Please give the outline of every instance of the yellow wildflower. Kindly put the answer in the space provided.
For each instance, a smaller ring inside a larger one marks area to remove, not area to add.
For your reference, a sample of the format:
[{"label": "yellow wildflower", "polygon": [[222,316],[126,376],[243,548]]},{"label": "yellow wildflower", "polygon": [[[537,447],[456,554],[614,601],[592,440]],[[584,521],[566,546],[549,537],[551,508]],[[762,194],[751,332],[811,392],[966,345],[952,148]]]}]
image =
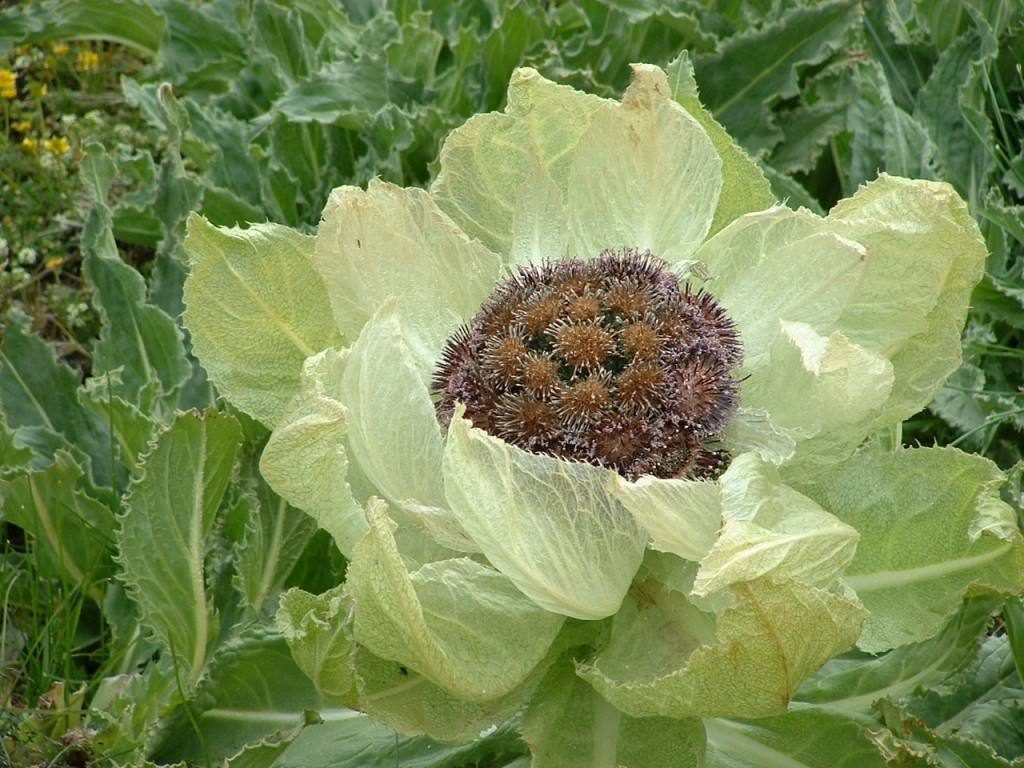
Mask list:
[{"label": "yellow wildflower", "polygon": [[65,42],[52,43],[51,49],[54,54],[60,56],[65,54],[69,52],[69,47]]},{"label": "yellow wildflower", "polygon": [[17,77],[15,73],[8,69],[0,69],[0,97],[10,100],[17,99],[17,94],[16,81]]},{"label": "yellow wildflower", "polygon": [[66,137],[53,137],[45,140],[44,145],[45,149],[55,155],[64,155],[70,151],[70,144]]},{"label": "yellow wildflower", "polygon": [[34,154],[38,151],[38,142],[36,139],[29,137],[24,137],[20,144],[24,151]]},{"label": "yellow wildflower", "polygon": [[100,61],[99,56],[96,52],[87,50],[78,52],[76,59],[76,64],[77,68],[83,71],[89,71],[97,69]]},{"label": "yellow wildflower", "polygon": [[23,134],[27,134],[31,130],[32,126],[32,122],[29,120],[20,120],[12,123],[12,128],[19,133]]},{"label": "yellow wildflower", "polygon": [[53,271],[57,269],[62,265],[64,261],[63,257],[56,257],[48,259],[44,263],[47,270]]}]

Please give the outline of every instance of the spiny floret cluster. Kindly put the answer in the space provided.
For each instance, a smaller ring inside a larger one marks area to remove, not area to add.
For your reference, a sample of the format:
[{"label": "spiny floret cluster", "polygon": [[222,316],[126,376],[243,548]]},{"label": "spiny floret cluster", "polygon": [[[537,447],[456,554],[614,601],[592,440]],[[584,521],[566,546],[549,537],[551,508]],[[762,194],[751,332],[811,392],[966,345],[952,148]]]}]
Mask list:
[{"label": "spiny floret cluster", "polygon": [[710,447],[737,405],[737,383],[730,374],[742,361],[742,347],[733,323],[709,294],[681,286],[665,264],[649,253],[630,249],[622,252],[606,251],[592,261],[572,260],[524,268],[498,285],[472,321],[449,339],[433,380],[439,421],[447,426],[459,401],[465,405],[467,418],[477,427],[525,449],[606,466],[631,479],[647,474],[662,477],[709,477],[719,473],[724,455]]}]

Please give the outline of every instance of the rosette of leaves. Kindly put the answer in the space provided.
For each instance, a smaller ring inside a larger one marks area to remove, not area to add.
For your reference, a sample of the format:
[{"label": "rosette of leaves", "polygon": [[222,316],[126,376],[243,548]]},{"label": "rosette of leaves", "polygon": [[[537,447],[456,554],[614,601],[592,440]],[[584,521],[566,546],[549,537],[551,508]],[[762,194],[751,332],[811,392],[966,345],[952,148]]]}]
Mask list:
[{"label": "rosette of leaves", "polygon": [[[963,617],[964,598],[1021,592],[1024,551],[1013,508],[999,496],[1004,476],[984,458],[951,449],[899,447],[898,424],[927,404],[960,360],[960,335],[971,290],[981,277],[986,250],[961,198],[946,184],[882,176],[822,216],[776,204],[760,171],[701,106],[684,58],[667,70],[639,64],[620,102],[553,84],[529,68],[514,73],[504,112],[478,115],[447,137],[430,191],[380,183],[334,190],[315,237],[270,223],[225,230],[193,217],[186,244],[191,261],[185,316],[196,353],[225,398],[273,429],[260,468],[273,489],[328,530],[349,562],[346,581],[320,596],[294,590],[283,595],[277,620],[297,662],[324,695],[401,731],[458,743],[514,718],[538,766],[763,766],[767,754],[824,738],[812,765],[883,764],[862,730],[874,722],[870,664],[893,657],[906,691],[949,667],[916,663]],[[998,601],[973,608],[987,618]]]}]

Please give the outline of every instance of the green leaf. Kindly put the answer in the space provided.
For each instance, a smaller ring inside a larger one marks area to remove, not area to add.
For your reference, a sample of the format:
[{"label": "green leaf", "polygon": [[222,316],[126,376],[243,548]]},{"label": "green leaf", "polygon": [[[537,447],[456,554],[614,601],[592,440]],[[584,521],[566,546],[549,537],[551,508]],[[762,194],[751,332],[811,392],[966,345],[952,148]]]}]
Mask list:
[{"label": "green leaf", "polygon": [[353,187],[338,188],[330,196],[316,240],[315,264],[323,277],[338,326],[352,340],[389,297],[394,297],[410,344],[425,381],[429,380],[434,364],[449,334],[474,315],[499,278],[499,259],[479,243],[465,236],[423,190],[405,189],[373,180],[366,191]]},{"label": "green leaf", "polygon": [[821,472],[817,479],[797,487],[859,533],[861,538],[855,557],[843,576],[870,612],[858,646],[865,651],[876,652],[934,637],[959,607],[968,589],[1010,595],[1024,590],[1024,547],[1013,510],[1000,499],[998,490],[1005,478],[989,460],[948,448],[899,449],[891,453],[865,449],[840,466]]},{"label": "green leaf", "polygon": [[313,238],[274,224],[254,225],[246,230],[216,228],[199,216],[191,217],[185,245],[191,261],[191,273],[185,285],[185,322],[191,333],[194,351],[224,395],[241,409],[271,427],[276,424],[292,397],[297,393],[304,359],[326,348],[339,345],[342,339],[332,320],[324,284],[312,265]]},{"label": "green leaf", "polygon": [[589,686],[575,675],[570,658],[566,658],[555,665],[540,686],[534,699],[523,716],[523,737],[531,747],[533,768],[592,768],[598,766],[614,766],[618,768],[671,768],[702,765],[705,739],[703,726],[697,718],[679,719],[663,717],[637,718],[626,715],[604,700]]},{"label": "green leaf", "polygon": [[630,716],[703,717],[762,717],[782,713],[801,682],[832,657],[854,645],[865,614],[857,601],[796,582],[764,579],[731,586],[733,604],[717,617],[697,609],[684,595],[648,581],[635,586],[613,621],[611,640],[588,665],[578,671],[608,701]]},{"label": "green leaf", "polygon": [[1012,650],[1006,635],[989,637],[982,645],[975,660],[955,686],[950,686],[948,690],[923,690],[906,702],[904,710],[907,715],[921,719],[939,736],[953,736],[985,745],[1007,760],[1015,760],[1024,757],[1024,687],[1015,667]]},{"label": "green leaf", "polygon": [[833,0],[791,10],[776,21],[732,36],[720,44],[714,54],[696,56],[694,66],[705,104],[716,117],[747,150],[756,154],[770,149],[783,138],[768,109],[776,101],[798,96],[798,70],[822,64],[844,46],[850,31],[860,19],[860,5],[852,0]]},{"label": "green leaf", "polygon": [[939,56],[924,87],[918,92],[916,113],[934,143],[942,178],[946,179],[973,204],[980,203],[996,156],[992,148],[996,143],[991,122],[984,113],[988,96],[985,83],[988,78],[988,70],[998,53],[998,44],[986,21],[978,23],[976,16],[974,28],[964,32]]},{"label": "green leaf", "polygon": [[299,589],[288,590],[281,597],[275,623],[289,645],[295,662],[320,692],[330,700],[352,706],[357,704],[356,679],[352,661],[355,645],[352,635],[352,599],[343,584],[317,596]]},{"label": "green leaf", "polygon": [[465,768],[469,766],[500,765],[525,749],[512,728],[505,726],[484,737],[466,745],[446,745],[421,737],[398,736],[393,730],[372,720],[363,713],[351,712],[349,717],[310,723],[297,732],[291,732],[277,744],[272,742],[263,748],[251,747],[228,763],[227,768],[394,768],[396,763],[404,768]]},{"label": "green leaf", "polygon": [[[823,101],[808,105],[802,105],[784,114],[781,127],[786,138],[775,148],[768,159],[772,167],[787,174],[808,173],[813,171],[825,146],[828,141],[847,126],[846,105],[837,101]],[[798,197],[793,204],[806,205]],[[814,207],[804,206],[819,212]]]},{"label": "green leaf", "polygon": [[26,45],[71,38],[101,39],[132,47],[144,54],[153,54],[158,50],[165,30],[165,20],[161,13],[149,4],[132,0],[59,0],[9,8],[0,15],[0,52],[5,52],[16,45]]},{"label": "green leaf", "polygon": [[901,700],[918,690],[934,689],[964,669],[975,657],[978,647],[1000,601],[990,597],[979,597],[966,600],[964,606],[935,638],[902,646],[887,653],[875,656],[862,652],[851,652],[829,661],[800,687],[795,696],[796,701],[827,707],[853,717],[870,715],[875,701],[887,697],[895,701]]},{"label": "green leaf", "polygon": [[292,570],[316,531],[316,522],[304,512],[291,506],[271,490],[266,483],[257,479],[255,491],[250,498],[249,515],[241,541],[235,547],[235,571],[238,589],[257,616],[275,602],[276,595],[281,591]]},{"label": "green leaf", "polygon": [[616,612],[643,557],[647,536],[609,489],[612,473],[602,468],[525,451],[475,428],[456,411],[451,423],[444,455],[445,490],[451,511],[488,560],[542,608],[568,616],[587,619],[603,618]]},{"label": "green leaf", "polygon": [[722,186],[709,235],[713,235],[734,219],[743,214],[771,207],[775,201],[775,197],[767,180],[761,170],[701,103],[688,52],[684,49],[677,58],[669,64],[666,70],[671,97],[685,109],[701,126],[711,140],[722,161]]},{"label": "green leaf", "polygon": [[900,177],[935,179],[935,146],[924,127],[913,117],[895,105],[883,67],[877,61],[869,60],[862,63],[853,74],[857,96],[849,106],[848,121],[851,134],[850,155],[844,179],[847,193],[853,193],[859,184],[873,179],[881,169]]},{"label": "green leaf", "polygon": [[295,665],[286,643],[278,633],[264,627],[256,626],[224,642],[211,657],[188,703],[177,709],[173,716],[163,723],[150,754],[161,763],[179,760],[196,761],[218,761],[235,753],[248,742],[269,736],[279,730],[296,727],[305,721],[305,710],[321,710],[323,718],[351,718],[357,714],[328,707],[309,681]]},{"label": "green leaf", "polygon": [[[346,447],[349,413],[340,401],[342,373],[347,355],[331,349],[307,359],[303,365],[299,392],[287,407],[264,449],[260,464],[260,472],[276,493],[311,516],[319,526],[330,533],[341,552],[348,556],[366,531],[366,524],[361,509],[353,497],[348,481],[349,458]],[[309,467],[316,466],[318,471],[310,474]]]},{"label": "green leaf", "polygon": [[128,468],[134,468],[142,456],[146,452],[156,426],[155,422],[141,411],[138,407],[113,392],[115,381],[120,377],[109,372],[103,376],[95,376],[86,380],[84,387],[79,390],[79,402],[84,409],[107,424],[116,440],[116,451],[117,461]]},{"label": "green leaf", "polygon": [[109,430],[104,421],[79,406],[77,400],[79,376],[73,369],[59,362],[52,347],[36,336],[27,332],[27,317],[15,315],[5,327],[3,341],[0,345],[0,401],[9,428],[41,428],[48,434],[62,436],[67,443],[85,452],[89,458],[91,478],[99,485],[111,486],[114,469]]},{"label": "green leaf", "polygon": [[17,475],[29,469],[40,469],[40,457],[27,445],[20,440],[17,432],[8,428],[6,418],[2,410],[0,410],[0,479],[12,475]]},{"label": "green leaf", "polygon": [[881,768],[889,766],[866,736],[866,732],[879,726],[872,718],[856,718],[829,710],[796,706],[788,712],[779,716],[752,720],[709,719],[704,721],[708,742],[706,768]]},{"label": "green leaf", "polygon": [[[129,402],[149,410],[157,399],[173,408],[178,391],[192,372],[186,356],[181,332],[173,319],[157,307],[146,302],[146,283],[138,272],[120,259],[113,236],[111,214],[105,202],[113,168],[113,163],[98,144],[89,144],[82,164],[83,174],[95,200],[82,233],[83,263],[85,274],[94,289],[94,302],[104,322],[93,351],[93,375],[120,369],[120,394]],[[148,391],[154,386],[159,387],[159,392]]]},{"label": "green leaf", "polygon": [[40,573],[80,587],[94,599],[101,599],[99,584],[110,575],[113,544],[114,516],[110,508],[87,494],[82,482],[83,470],[69,453],[58,449],[50,467],[42,471],[28,473],[15,478],[0,482],[0,519],[18,526],[34,537],[35,543],[33,554]]},{"label": "green leaf", "polygon": [[205,582],[204,565],[207,540],[218,507],[230,480],[241,435],[237,421],[231,416],[210,412],[204,414],[189,412],[179,415],[169,427],[159,435],[152,450],[142,462],[142,471],[130,487],[117,536],[122,578],[137,605],[142,620],[166,649],[183,665],[188,680],[194,683],[202,672],[208,647],[216,631]]},{"label": "green leaf", "polygon": [[356,603],[354,633],[357,641],[380,657],[399,661],[463,700],[484,701],[504,696],[520,684],[545,656],[563,622],[563,617],[540,609],[514,587],[513,583],[497,570],[464,557],[428,563],[410,572],[403,562],[394,537],[394,527],[384,502],[372,498],[365,509],[370,532],[356,547],[347,572],[347,584]]},{"label": "green leaf", "polygon": [[292,86],[274,103],[272,110],[285,116],[289,121],[299,123],[319,122],[325,124],[336,124],[352,129],[362,128],[373,114],[390,102],[403,105],[419,100],[422,84],[400,77],[389,69],[376,52],[369,51],[357,59],[346,56],[325,64],[319,71]]}]

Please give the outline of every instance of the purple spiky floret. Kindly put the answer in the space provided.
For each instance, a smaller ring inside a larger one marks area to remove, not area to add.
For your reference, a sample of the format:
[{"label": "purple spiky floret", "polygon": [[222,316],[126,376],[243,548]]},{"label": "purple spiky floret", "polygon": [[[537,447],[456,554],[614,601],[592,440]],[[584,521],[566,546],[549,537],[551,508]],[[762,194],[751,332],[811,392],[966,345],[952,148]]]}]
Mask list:
[{"label": "purple spiky floret", "polygon": [[704,478],[718,475],[728,460],[715,440],[738,406],[738,383],[732,375],[742,362],[742,343],[733,323],[711,294],[685,286],[651,253],[629,249],[620,252],[606,251],[593,261],[573,260],[522,268],[497,286],[469,325],[459,329],[448,341],[433,379],[439,422],[449,424],[457,401],[466,405],[466,416],[474,425],[524,449],[608,467],[631,479],[643,476]]}]

